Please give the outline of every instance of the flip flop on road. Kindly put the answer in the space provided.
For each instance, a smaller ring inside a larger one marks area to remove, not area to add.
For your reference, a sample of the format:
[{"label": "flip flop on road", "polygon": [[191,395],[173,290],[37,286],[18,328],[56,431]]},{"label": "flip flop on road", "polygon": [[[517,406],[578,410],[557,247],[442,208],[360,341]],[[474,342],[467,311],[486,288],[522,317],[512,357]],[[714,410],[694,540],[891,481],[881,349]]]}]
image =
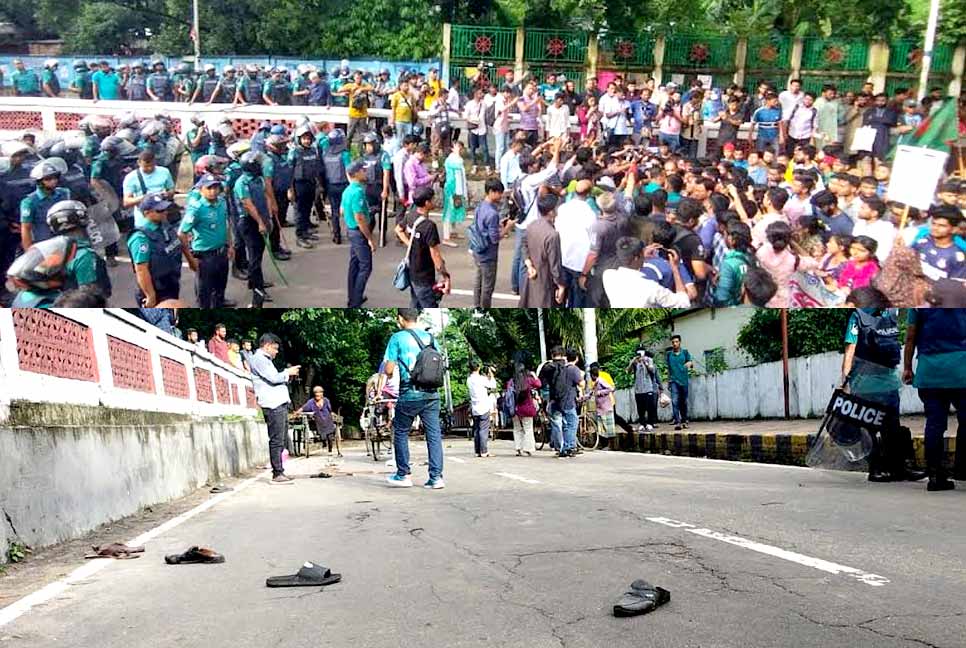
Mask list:
[{"label": "flip flop on road", "polygon": [[92,546],[93,554],[86,555],[84,559],[116,558],[114,559],[133,559],[140,558],[138,554],[144,552],[144,547],[132,547],[119,543],[113,543],[106,545]]},{"label": "flip flop on road", "polygon": [[165,562],[170,565],[193,564],[212,564],[225,562],[225,557],[212,549],[205,547],[193,546],[181,554],[173,554],[165,557]]},{"label": "flip flop on road", "polygon": [[631,585],[631,589],[624,594],[612,610],[615,617],[630,617],[645,614],[669,602],[671,597],[669,591],[652,585],[643,580],[635,580]]},{"label": "flip flop on road", "polygon": [[210,489],[210,493],[214,494],[218,494],[233,491],[233,487],[228,486],[223,484],[218,484]]},{"label": "flip flop on road", "polygon": [[283,576],[275,576],[267,578],[266,586],[272,588],[314,586],[325,586],[341,582],[341,574],[331,572],[329,568],[307,561],[296,574]]}]

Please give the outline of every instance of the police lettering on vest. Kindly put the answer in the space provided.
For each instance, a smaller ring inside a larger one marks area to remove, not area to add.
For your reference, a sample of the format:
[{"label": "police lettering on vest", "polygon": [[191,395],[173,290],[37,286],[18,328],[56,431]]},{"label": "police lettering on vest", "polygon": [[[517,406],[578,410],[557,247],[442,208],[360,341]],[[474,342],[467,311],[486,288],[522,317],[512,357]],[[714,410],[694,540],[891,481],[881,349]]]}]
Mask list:
[{"label": "police lettering on vest", "polygon": [[272,179],[272,185],[276,194],[283,193],[291,186],[293,177],[293,169],[286,158],[271,152],[267,153],[274,163],[274,175]]},{"label": "police lettering on vest", "polygon": [[381,191],[382,179],[381,156],[378,154],[368,154],[363,157],[363,162],[366,175],[366,180],[367,188],[379,187]]}]

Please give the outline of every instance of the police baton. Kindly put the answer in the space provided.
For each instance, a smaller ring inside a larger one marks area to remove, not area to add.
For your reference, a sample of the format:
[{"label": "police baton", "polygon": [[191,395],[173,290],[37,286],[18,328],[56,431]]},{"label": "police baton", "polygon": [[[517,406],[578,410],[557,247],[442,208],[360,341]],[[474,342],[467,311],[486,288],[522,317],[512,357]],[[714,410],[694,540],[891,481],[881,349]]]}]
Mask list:
[{"label": "police baton", "polygon": [[282,272],[279,266],[273,250],[272,249],[268,234],[266,233],[261,236],[265,242],[265,246],[268,251],[271,262],[276,271],[283,283],[287,287],[290,285],[285,276]]},{"label": "police baton", "polygon": [[383,198],[381,205],[379,228],[379,233],[380,247],[386,247],[387,210],[388,198]]}]

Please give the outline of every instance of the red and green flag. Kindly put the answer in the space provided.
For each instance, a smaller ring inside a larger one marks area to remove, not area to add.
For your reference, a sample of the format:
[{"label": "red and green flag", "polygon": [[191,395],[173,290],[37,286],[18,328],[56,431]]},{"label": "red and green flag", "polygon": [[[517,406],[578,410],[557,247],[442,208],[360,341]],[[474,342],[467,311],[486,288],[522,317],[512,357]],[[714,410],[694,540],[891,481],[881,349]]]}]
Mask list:
[{"label": "red and green flag", "polygon": [[904,145],[923,147],[946,152],[954,145],[958,138],[959,132],[958,102],[951,98],[942,102],[942,105],[937,112],[925,119],[908,140],[903,142]]}]

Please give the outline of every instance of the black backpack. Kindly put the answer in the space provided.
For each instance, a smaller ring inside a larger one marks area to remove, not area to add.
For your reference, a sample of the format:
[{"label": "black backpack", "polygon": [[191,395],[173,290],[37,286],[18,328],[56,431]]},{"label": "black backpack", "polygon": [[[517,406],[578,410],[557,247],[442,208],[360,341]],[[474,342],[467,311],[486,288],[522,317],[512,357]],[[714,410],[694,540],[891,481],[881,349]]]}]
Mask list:
[{"label": "black backpack", "polygon": [[553,402],[560,403],[570,387],[567,377],[567,365],[555,362],[552,363],[554,365],[549,388],[550,398]]},{"label": "black backpack", "polygon": [[430,335],[430,345],[425,344],[417,333],[411,329],[406,329],[416,341],[419,347],[419,351],[415,363],[410,372],[412,384],[420,391],[435,391],[444,385],[445,363],[442,355],[435,347],[432,335]]},{"label": "black backpack", "polygon": [[894,314],[888,310],[884,310],[877,315],[868,313],[860,309],[855,309],[859,330],[856,350],[856,357],[879,366],[889,368],[894,368],[898,366],[901,355],[901,346],[899,340],[899,328]]}]

